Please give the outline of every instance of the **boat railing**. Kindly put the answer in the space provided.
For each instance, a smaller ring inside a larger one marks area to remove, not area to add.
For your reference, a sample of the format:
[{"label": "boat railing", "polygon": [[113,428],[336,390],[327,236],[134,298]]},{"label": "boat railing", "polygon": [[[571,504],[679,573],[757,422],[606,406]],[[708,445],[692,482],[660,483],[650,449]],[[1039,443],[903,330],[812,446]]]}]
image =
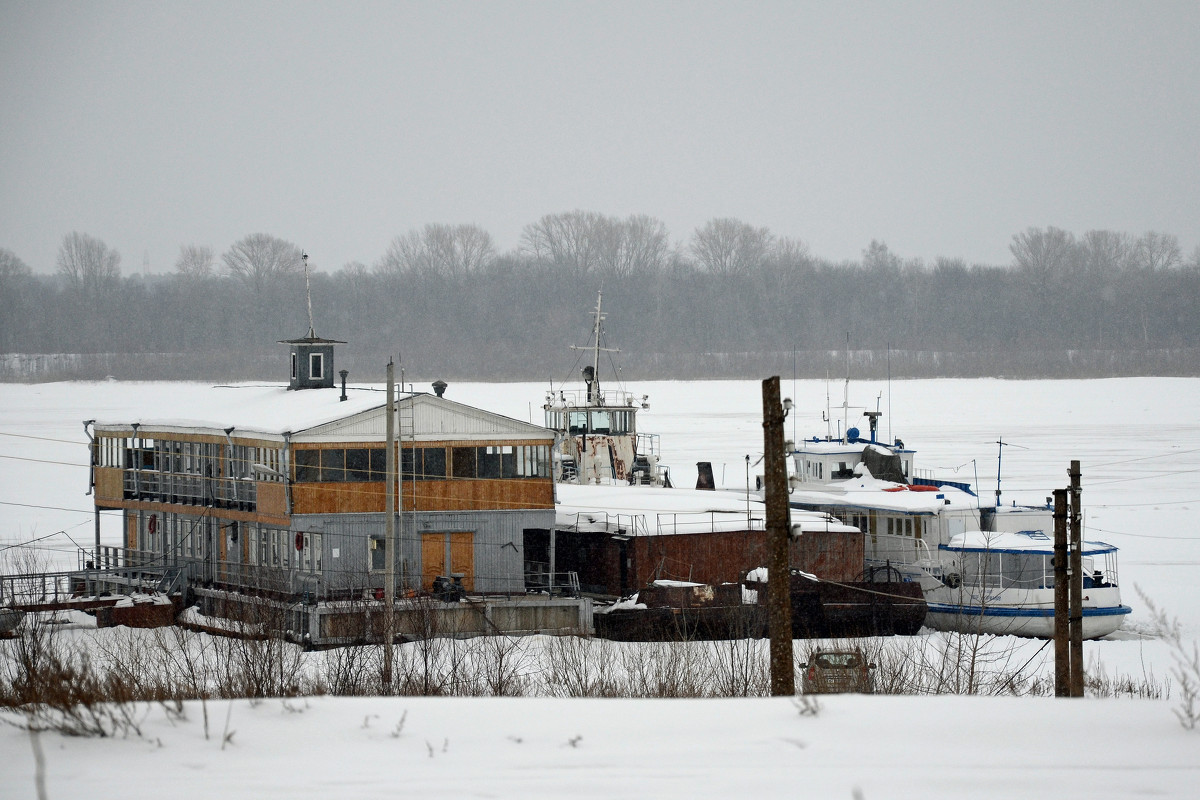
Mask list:
[{"label": "boat railing", "polygon": [[585,408],[598,406],[613,407],[636,407],[640,405],[632,392],[621,390],[601,390],[598,396],[592,395],[585,389],[552,390],[547,396],[547,408]]},{"label": "boat railing", "polygon": [[670,534],[705,533],[721,531],[756,531],[765,530],[765,519],[740,513],[724,512],[692,512],[690,513],[661,513],[656,515],[657,531],[659,535]]},{"label": "boat railing", "polygon": [[631,536],[646,535],[650,532],[644,515],[632,514],[616,514],[603,511],[586,511],[574,513],[574,524],[567,526],[557,526],[561,529],[580,531],[595,531],[602,530],[618,536]]}]

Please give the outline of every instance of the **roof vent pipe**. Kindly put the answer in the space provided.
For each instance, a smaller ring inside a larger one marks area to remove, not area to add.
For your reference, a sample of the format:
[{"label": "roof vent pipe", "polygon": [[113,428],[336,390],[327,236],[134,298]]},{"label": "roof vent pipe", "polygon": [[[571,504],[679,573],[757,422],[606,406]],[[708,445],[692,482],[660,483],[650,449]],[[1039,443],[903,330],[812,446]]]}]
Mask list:
[{"label": "roof vent pipe", "polygon": [[346,382],[349,370],[343,369],[338,372],[341,379],[341,392],[340,401],[347,401],[346,386]]},{"label": "roof vent pipe", "polygon": [[437,397],[443,397],[444,393],[448,386],[448,384],[440,379],[432,383],[432,387]]}]

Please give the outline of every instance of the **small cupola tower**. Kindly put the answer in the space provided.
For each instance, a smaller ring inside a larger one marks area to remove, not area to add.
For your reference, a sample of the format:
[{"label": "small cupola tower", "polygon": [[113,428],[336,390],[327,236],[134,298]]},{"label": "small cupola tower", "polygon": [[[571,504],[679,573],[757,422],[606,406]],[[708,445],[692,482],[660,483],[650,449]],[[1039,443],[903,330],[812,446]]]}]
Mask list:
[{"label": "small cupola tower", "polygon": [[290,390],[325,388],[334,388],[334,345],[346,342],[318,337],[314,330],[307,253],[302,253],[304,268],[309,326],[308,335],[302,338],[279,341],[290,346],[291,376],[289,386]]}]

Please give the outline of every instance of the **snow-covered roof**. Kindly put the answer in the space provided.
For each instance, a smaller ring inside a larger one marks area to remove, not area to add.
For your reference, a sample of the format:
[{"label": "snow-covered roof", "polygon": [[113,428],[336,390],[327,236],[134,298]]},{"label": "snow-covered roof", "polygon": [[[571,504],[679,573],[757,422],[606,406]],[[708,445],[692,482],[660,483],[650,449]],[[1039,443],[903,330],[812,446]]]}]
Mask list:
[{"label": "snow-covered roof", "polygon": [[97,428],[127,428],[134,423],[147,428],[193,430],[199,428],[221,431],[231,427],[240,432],[278,434],[304,430],[385,405],[385,393],[374,389],[347,388],[347,401],[340,401],[340,389],[336,387],[316,389],[290,390],[283,384],[242,384],[207,386],[201,384],[179,383],[176,392],[148,394],[129,417],[97,419]]},{"label": "snow-covered roof", "polygon": [[[954,535],[943,549],[967,552],[1041,554],[1052,555],[1054,546],[1053,538],[1042,531],[997,532],[976,530]],[[1094,555],[1117,551],[1116,547],[1103,542],[1084,541],[1081,553],[1088,555]]]},{"label": "snow-covered roof", "polygon": [[[745,493],[657,487],[561,484],[557,486],[556,525],[561,529],[588,531],[605,531],[629,536],[675,533],[763,530],[765,521],[765,507],[757,497],[752,495],[748,505]],[[791,509],[791,523],[805,531],[830,530],[852,533],[858,529],[843,524],[825,514]]]},{"label": "snow-covered roof", "polygon": [[[385,392],[376,387],[346,387],[347,400],[342,401],[340,388],[290,390],[284,385],[243,384],[210,386],[192,383],[170,384],[174,391],[147,392],[125,416],[104,418],[97,412],[96,430],[128,431],[134,423],[147,431],[167,433],[204,433],[222,435],[232,427],[231,435],[255,435],[275,439],[291,433],[294,441],[382,441],[386,429]],[[550,439],[554,436],[548,429],[423,393],[398,394],[398,405],[411,407],[416,440],[509,438]]]},{"label": "snow-covered roof", "polygon": [[821,439],[808,439],[796,442],[793,453],[805,453],[817,455],[850,454],[861,454],[865,448],[870,447],[886,454],[910,454],[914,452],[901,446],[894,446],[881,442],[871,442],[867,440],[860,439],[845,441],[838,439],[831,440]]},{"label": "snow-covered roof", "polygon": [[936,491],[914,490],[895,483],[868,477],[856,477],[851,479],[826,484],[819,488],[808,489],[797,487],[789,497],[791,504],[834,506],[853,508],[869,508],[914,514],[935,514],[950,510],[979,509],[980,498],[953,486],[946,485],[937,487]]}]

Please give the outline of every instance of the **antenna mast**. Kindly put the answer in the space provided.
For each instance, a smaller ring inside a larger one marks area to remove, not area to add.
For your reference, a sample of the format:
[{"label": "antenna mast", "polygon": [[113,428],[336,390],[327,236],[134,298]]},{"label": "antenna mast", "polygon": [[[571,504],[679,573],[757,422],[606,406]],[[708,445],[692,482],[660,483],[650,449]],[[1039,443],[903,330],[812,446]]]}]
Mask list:
[{"label": "antenna mast", "polygon": [[308,265],[308,254],[302,251],[302,258],[305,278],[308,318],[310,324],[308,338],[315,338],[311,297],[311,292]]},{"label": "antenna mast", "polygon": [[844,386],[843,414],[842,439],[845,443],[848,439],[848,396],[850,377],[850,339],[848,331],[846,334],[846,347],[845,351],[846,363],[846,374]]},{"label": "antenna mast", "polygon": [[1001,505],[1001,473],[1002,451],[1003,447],[1008,443],[1003,442],[1002,438],[997,441],[998,449],[997,483],[995,495],[996,495],[996,508],[999,509]]},{"label": "antenna mast", "polygon": [[602,322],[606,315],[602,313],[602,290],[598,294],[596,309],[592,313],[594,317],[594,340],[591,346],[586,348],[571,345],[572,350],[592,349],[593,361],[589,368],[584,367],[584,378],[588,385],[588,398],[589,404],[593,402],[602,405],[599,376],[599,352],[619,353],[620,349],[600,347],[600,342]]}]

